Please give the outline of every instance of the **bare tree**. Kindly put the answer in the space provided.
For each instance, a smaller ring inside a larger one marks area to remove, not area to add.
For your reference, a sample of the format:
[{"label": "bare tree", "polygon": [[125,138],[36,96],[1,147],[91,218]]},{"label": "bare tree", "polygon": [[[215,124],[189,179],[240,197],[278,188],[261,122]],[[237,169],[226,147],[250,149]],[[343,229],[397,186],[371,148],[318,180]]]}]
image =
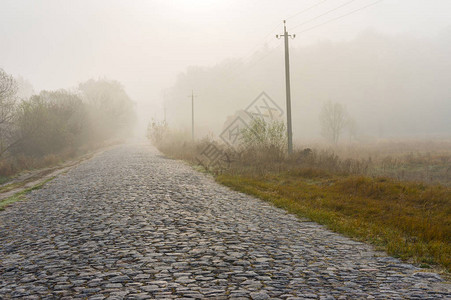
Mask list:
[{"label": "bare tree", "polygon": [[321,134],[327,139],[333,143],[337,144],[340,136],[347,124],[349,119],[348,114],[345,107],[339,103],[334,103],[330,102],[325,103],[322,109],[319,117],[321,126]]},{"label": "bare tree", "polygon": [[346,129],[348,133],[349,137],[349,142],[350,144],[353,140],[355,141],[358,137],[358,126],[356,121],[355,120],[355,119],[348,115],[348,121],[347,119]]},{"label": "bare tree", "polygon": [[18,99],[28,99],[35,94],[35,93],[34,89],[31,83],[26,79],[19,75],[14,78],[16,82],[17,86],[17,91],[16,95]]},{"label": "bare tree", "polygon": [[10,147],[13,142],[11,141],[14,127],[13,120],[15,113],[17,99],[16,95],[18,87],[16,82],[13,77],[0,68],[0,156],[6,152]]}]

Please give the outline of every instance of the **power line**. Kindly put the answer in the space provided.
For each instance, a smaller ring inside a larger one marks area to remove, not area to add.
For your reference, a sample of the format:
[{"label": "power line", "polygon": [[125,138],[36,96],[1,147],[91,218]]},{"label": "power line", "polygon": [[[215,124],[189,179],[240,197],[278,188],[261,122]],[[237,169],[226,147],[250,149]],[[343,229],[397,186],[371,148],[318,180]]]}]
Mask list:
[{"label": "power line", "polygon": [[268,53],[267,53],[250,64],[243,69],[238,72],[235,73],[230,76],[229,79],[234,79],[242,75],[249,70],[256,66],[257,64],[265,59],[271,55],[275,50],[279,49],[282,45],[282,43],[281,43],[276,47],[275,47],[268,51]]},{"label": "power line", "polygon": [[[243,63],[247,63],[251,61],[254,55],[264,47],[266,47],[270,48],[274,43],[274,41],[273,40],[269,41],[265,40],[265,41],[255,47],[254,48],[248,55],[240,59]],[[275,32],[274,30],[272,33],[267,36],[272,36]]]},{"label": "power line", "polygon": [[[248,71],[255,67],[258,63],[266,59],[284,44],[282,43],[281,42],[278,46],[271,49],[264,55],[260,57],[256,60],[250,64],[246,66],[239,68],[235,68],[239,71],[233,73],[229,75],[222,71],[222,75],[218,75],[218,78],[224,79],[230,81],[235,80],[242,76]],[[248,82],[245,84],[255,87],[252,83],[253,82]]]},{"label": "power line", "polygon": [[[269,37],[273,35],[273,34],[280,25],[281,24],[277,23],[270,32],[261,39],[261,42],[258,43],[253,47],[251,49],[242,59],[243,63],[246,63],[254,54],[257,49],[263,45],[267,43]],[[285,19],[290,19],[295,17],[312,9],[329,0],[321,0],[315,4],[300,11],[292,15]],[[269,43],[269,44],[273,43],[273,42],[272,38]]]},{"label": "power line", "polygon": [[[247,63],[243,62],[242,61],[242,66],[241,66],[224,71],[220,72],[216,77],[219,79],[233,81],[231,80],[235,80],[257,65],[257,64],[265,59],[275,52],[275,50],[279,49],[282,45],[282,43],[281,42],[278,46],[271,49],[266,53],[265,54],[254,61],[247,65],[244,65]],[[248,85],[252,85],[249,81]]]},{"label": "power line", "polygon": [[354,10],[350,12],[327,21],[314,26],[306,29],[302,31],[298,32],[298,34],[306,32],[317,28],[324,25],[342,18],[352,14],[359,11],[375,5],[383,1],[384,0],[379,0],[360,8]]},{"label": "power line", "polygon": [[[248,68],[248,66],[244,66],[251,61],[251,59],[254,55],[258,47],[262,47],[261,46],[266,44],[266,42],[268,39],[268,37],[272,35],[280,25],[278,23],[277,26],[272,29],[262,40],[264,42],[260,42],[251,48],[251,50],[247,52],[249,54],[247,54],[241,58],[237,58],[242,64],[243,65],[232,69],[232,76],[224,75],[230,79],[233,79],[242,72],[240,71],[242,70],[246,71]],[[269,43],[270,44],[274,43],[272,39]],[[269,51],[272,53],[273,49]]]},{"label": "power line", "polygon": [[294,14],[286,18],[286,20],[290,19],[297,16],[310,10],[327,1],[328,0],[323,0],[309,7]]},{"label": "power line", "polygon": [[278,28],[279,24],[275,25],[272,30],[259,41],[261,42],[256,43],[255,46],[252,47],[250,51],[246,52],[249,54],[246,54],[243,58],[243,62],[249,59],[253,55],[256,50],[256,49],[265,44],[268,39],[268,37],[272,35],[276,30]]},{"label": "power line", "polygon": [[[264,55],[253,62],[249,65],[245,65],[251,61],[245,61],[254,55],[254,52],[253,52],[242,60],[242,66],[237,67],[232,69],[231,75],[224,74],[220,76],[229,80],[234,80],[241,76],[254,67],[259,63],[269,57],[273,52],[281,47],[282,43],[277,46],[271,49]],[[329,23],[347,16],[376,4],[384,0],[379,0],[360,8],[354,10],[350,12],[332,19],[299,32],[299,33],[303,33],[312,30]],[[292,28],[298,27],[336,10],[341,8],[356,0],[351,0],[310,20],[296,26]],[[305,9],[289,17],[291,18],[300,14],[310,9],[323,3],[328,0],[322,0],[316,4]],[[275,31],[276,27],[267,35],[265,36],[264,40]],[[257,47],[261,45],[261,44],[254,46],[253,50]],[[233,72],[234,69],[237,72]]]},{"label": "power line", "polygon": [[[360,8],[354,10],[350,12],[332,19],[306,29],[298,33],[306,32],[312,30],[329,23],[342,18],[376,4],[384,0],[379,0]],[[254,67],[258,63],[267,58],[272,52],[281,47],[281,43],[280,45],[272,49],[266,54],[248,66],[243,68],[237,68],[239,71],[228,78],[233,79],[240,76],[250,69]],[[339,9],[348,5],[357,0],[350,0],[337,7],[334,8],[309,20],[297,25],[289,30],[294,29],[311,22],[319,18]],[[327,1],[328,0],[323,0],[309,7],[294,14],[287,18],[292,18],[310,10],[314,8]],[[242,60],[243,64],[248,63],[250,58],[254,55],[254,53],[258,46],[263,45],[260,43],[252,48],[252,53],[246,56]],[[278,25],[273,29],[263,38],[263,42],[266,42],[267,38],[276,30],[279,25]]]},{"label": "power line", "polygon": [[289,29],[292,30],[299,27],[309,23],[317,19],[330,13],[343,7],[348,5],[357,0],[351,0],[347,2],[326,12],[315,17],[311,19],[297,25]]}]

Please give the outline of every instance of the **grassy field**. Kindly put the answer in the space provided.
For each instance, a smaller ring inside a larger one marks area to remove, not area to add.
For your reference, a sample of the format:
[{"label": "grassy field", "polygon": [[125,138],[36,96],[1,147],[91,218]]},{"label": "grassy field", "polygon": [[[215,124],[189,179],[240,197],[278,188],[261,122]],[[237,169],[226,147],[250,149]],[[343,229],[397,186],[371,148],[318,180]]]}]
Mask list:
[{"label": "grassy field", "polygon": [[371,178],[359,176],[336,176],[314,170],[306,170],[296,172],[262,175],[237,175],[224,173],[215,177],[217,181],[236,190],[256,196],[297,215],[325,225],[332,230],[363,241],[368,242],[396,257],[415,262],[425,267],[432,265],[441,266],[449,272],[451,268],[451,189],[443,186],[428,186],[423,184],[407,183],[385,178]]},{"label": "grassy field", "polygon": [[[213,166],[202,164],[203,169],[215,176],[218,182],[239,191],[256,196],[301,217],[306,217],[315,222],[326,225],[330,229],[358,240],[367,242],[394,256],[421,266],[441,269],[449,275],[451,266],[451,141],[388,141],[370,144],[351,145],[332,148],[314,144],[309,152],[300,147],[289,157],[281,153],[274,153],[270,147],[249,149],[238,152],[229,152],[220,164]],[[194,165],[198,164],[200,154],[211,141],[203,140],[193,144],[179,135],[175,136],[167,135],[163,142],[156,144],[160,151],[170,157],[187,161]]]}]

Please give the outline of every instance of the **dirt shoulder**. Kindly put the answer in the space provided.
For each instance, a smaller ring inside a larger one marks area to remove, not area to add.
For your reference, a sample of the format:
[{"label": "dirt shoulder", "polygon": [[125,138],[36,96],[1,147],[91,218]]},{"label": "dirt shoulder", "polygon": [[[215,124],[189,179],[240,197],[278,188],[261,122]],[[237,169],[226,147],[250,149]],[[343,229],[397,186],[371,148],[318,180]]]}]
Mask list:
[{"label": "dirt shoulder", "polygon": [[57,166],[23,172],[3,185],[0,185],[0,201],[10,197],[27,189],[31,188],[48,180],[51,178],[63,173],[85,161],[90,159],[96,156],[117,146],[117,144],[115,145],[109,146],[93,151],[75,159],[67,161]]}]

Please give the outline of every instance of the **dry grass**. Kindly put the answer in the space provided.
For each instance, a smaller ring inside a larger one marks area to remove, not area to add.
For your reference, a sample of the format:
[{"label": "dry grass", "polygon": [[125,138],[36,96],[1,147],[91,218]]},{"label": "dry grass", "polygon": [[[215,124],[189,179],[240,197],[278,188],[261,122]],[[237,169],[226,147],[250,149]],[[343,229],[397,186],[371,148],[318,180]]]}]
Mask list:
[{"label": "dry grass", "polygon": [[381,140],[377,142],[343,145],[332,149],[323,144],[317,144],[314,148],[336,154],[341,160],[352,160],[360,162],[367,165],[367,170],[362,174],[370,176],[380,176],[393,178],[405,181],[418,181],[435,184],[439,183],[446,185],[451,186],[451,140],[441,139],[431,139],[427,140]]},{"label": "dry grass", "polygon": [[76,149],[72,148],[68,148],[56,154],[51,154],[36,157],[23,155],[11,156],[0,159],[0,184],[6,183],[14,176],[21,172],[56,166],[64,162],[81,156],[89,152],[111,145],[119,143],[119,140],[110,140],[102,143],[86,145]]},{"label": "dry grass", "polygon": [[[292,156],[288,157],[283,153],[266,149],[248,149],[244,151],[233,152],[222,149],[228,152],[228,161],[223,163],[221,168],[214,172],[223,172],[224,169],[235,174],[246,173],[265,174],[269,172],[279,172],[303,169],[313,169],[341,175],[363,175],[371,177],[387,177],[402,181],[419,182],[451,186],[451,141],[430,141],[426,142],[420,141],[385,141],[377,143],[357,144],[333,148],[323,144],[317,144],[311,148],[311,152],[306,154],[303,147],[295,150]],[[181,132],[174,135],[169,135],[158,147],[162,152],[171,157],[188,161],[195,163],[198,156],[211,140],[207,139],[194,143]]]},{"label": "dry grass", "polygon": [[[220,165],[206,169],[214,174],[217,181],[230,187],[266,200],[293,213],[325,225],[333,230],[354,238],[370,243],[394,256],[426,266],[433,265],[451,272],[451,187],[451,181],[446,170],[451,169],[451,152],[445,142],[434,145],[430,143],[420,144],[416,151],[412,151],[418,144],[411,142],[391,144],[387,142],[381,145],[362,145],[347,149],[343,148],[329,149],[321,148],[310,151],[297,150],[292,156],[288,157],[280,153],[274,154],[267,150],[249,149],[239,152],[228,152],[227,161],[223,160]],[[196,163],[196,158],[208,143],[208,139],[194,145],[188,140],[168,138],[157,148],[171,157]]]},{"label": "dry grass", "polygon": [[55,178],[56,177],[52,177],[30,188],[28,188],[22,191],[17,193],[10,197],[0,200],[0,211],[4,210],[5,208],[15,202],[20,201],[26,199],[25,196],[28,193],[34,190],[36,190],[40,189],[47,183]]},{"label": "dry grass", "polygon": [[382,178],[376,179],[358,176],[342,176],[330,175],[312,170],[306,170],[299,172],[272,174],[264,176],[223,174],[216,177],[219,182],[240,191],[257,196],[300,216],[307,217],[316,222],[327,225],[330,229],[373,244],[393,255],[420,263],[440,265],[451,272],[451,189],[443,186],[427,186],[422,184],[408,183]]}]

